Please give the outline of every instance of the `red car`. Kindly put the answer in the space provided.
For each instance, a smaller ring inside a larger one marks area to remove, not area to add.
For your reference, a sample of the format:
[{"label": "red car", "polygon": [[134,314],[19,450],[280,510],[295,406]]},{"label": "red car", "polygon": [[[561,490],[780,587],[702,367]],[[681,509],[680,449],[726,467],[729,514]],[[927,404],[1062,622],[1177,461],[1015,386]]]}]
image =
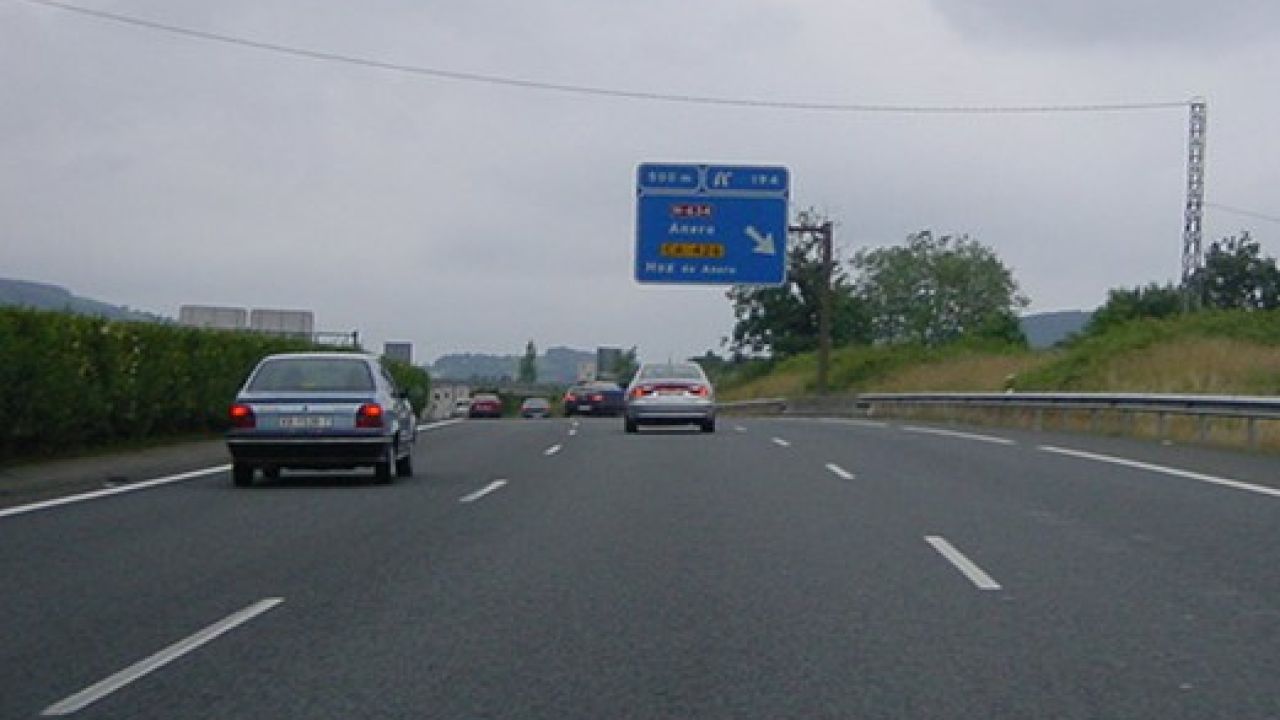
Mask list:
[{"label": "red car", "polygon": [[484,393],[484,394],[473,395],[468,414],[470,418],[500,418],[503,414],[503,407],[501,399],[497,395]]}]

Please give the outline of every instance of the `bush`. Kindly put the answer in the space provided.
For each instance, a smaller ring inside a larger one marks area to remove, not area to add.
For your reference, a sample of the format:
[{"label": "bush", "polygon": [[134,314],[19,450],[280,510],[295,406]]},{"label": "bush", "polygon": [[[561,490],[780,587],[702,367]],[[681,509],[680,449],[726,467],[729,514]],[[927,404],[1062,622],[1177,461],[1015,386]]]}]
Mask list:
[{"label": "bush", "polygon": [[223,429],[227,404],[254,365],[267,353],[312,349],[311,343],[268,335],[198,329],[159,324],[114,322],[99,318],[15,308],[0,308],[0,412],[5,419],[5,429],[0,436],[0,462],[134,441],[158,439]]}]

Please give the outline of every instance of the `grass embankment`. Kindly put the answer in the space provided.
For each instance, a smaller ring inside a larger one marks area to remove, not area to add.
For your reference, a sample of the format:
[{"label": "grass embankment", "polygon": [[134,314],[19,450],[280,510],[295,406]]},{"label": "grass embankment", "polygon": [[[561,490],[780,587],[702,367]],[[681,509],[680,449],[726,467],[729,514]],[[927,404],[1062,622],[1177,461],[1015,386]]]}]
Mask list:
[{"label": "grass embankment", "polygon": [[[1132,392],[1238,395],[1280,395],[1280,311],[1260,312],[1209,312],[1163,320],[1137,320],[1094,335],[1080,337],[1060,348],[1040,351],[954,347],[924,348],[917,346],[840,348],[832,353],[830,384],[834,393],[939,391],[990,392],[1012,388],[1019,391]],[[816,365],[813,354],[784,360],[762,375],[760,367],[723,379],[717,391],[724,400],[812,395]],[[1093,424],[1096,429],[1155,434],[1155,418],[1063,417],[1053,418],[1058,426],[1080,430]],[[1210,440],[1243,433],[1243,421],[1216,420],[1204,429],[1192,419],[1173,419],[1166,431],[1175,438],[1189,438],[1205,432]],[[1280,448],[1280,421],[1260,425],[1260,445]],[[989,412],[965,418],[977,422],[994,421]]]}]

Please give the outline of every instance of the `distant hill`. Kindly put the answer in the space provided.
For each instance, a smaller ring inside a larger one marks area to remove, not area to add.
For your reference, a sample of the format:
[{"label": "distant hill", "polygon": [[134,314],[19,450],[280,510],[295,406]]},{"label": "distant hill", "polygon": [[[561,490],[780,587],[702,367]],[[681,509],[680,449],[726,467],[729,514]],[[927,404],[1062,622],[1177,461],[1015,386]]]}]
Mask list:
[{"label": "distant hill", "polygon": [[[517,354],[505,355],[469,353],[456,353],[440,356],[428,369],[433,378],[452,380],[490,380],[513,379],[517,376],[519,363],[522,356]],[[552,347],[537,358],[538,382],[571,383],[576,380],[579,363],[595,361],[595,352],[562,347]]]},{"label": "distant hill", "polygon": [[1092,312],[1088,311],[1071,310],[1041,313],[1024,316],[1020,320],[1022,329],[1031,347],[1038,349],[1050,347],[1083,328],[1092,316]]},{"label": "distant hill", "polygon": [[103,317],[113,320],[159,322],[166,322],[168,318],[75,295],[65,288],[56,285],[4,278],[0,278],[0,306],[18,306],[44,310],[66,312]]}]

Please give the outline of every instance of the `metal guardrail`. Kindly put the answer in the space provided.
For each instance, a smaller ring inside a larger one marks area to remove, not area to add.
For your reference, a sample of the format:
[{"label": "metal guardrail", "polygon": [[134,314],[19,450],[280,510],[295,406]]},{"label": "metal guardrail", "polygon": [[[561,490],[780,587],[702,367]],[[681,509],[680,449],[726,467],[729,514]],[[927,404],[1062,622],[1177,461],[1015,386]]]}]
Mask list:
[{"label": "metal guardrail", "polygon": [[1249,446],[1257,447],[1259,438],[1258,421],[1280,421],[1280,397],[1215,395],[1115,393],[990,392],[985,393],[865,393],[859,395],[770,399],[721,403],[726,410],[775,408],[778,414],[799,415],[865,415],[892,414],[906,408],[939,408],[950,411],[968,409],[1030,411],[1035,429],[1043,429],[1045,411],[1090,413],[1090,430],[1098,431],[1102,412],[1120,412],[1128,425],[1135,414],[1149,414],[1157,417],[1157,434],[1161,437],[1168,435],[1168,417],[1173,416],[1196,416],[1201,440],[1207,439],[1209,418],[1231,418],[1245,420]]}]

